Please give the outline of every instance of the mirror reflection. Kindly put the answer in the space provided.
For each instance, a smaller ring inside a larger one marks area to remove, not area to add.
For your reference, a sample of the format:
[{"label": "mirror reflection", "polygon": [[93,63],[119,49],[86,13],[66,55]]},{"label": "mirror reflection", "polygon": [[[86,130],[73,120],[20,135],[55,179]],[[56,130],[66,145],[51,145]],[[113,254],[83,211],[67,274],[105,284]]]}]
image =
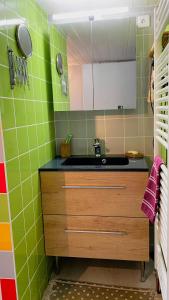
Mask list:
[{"label": "mirror reflection", "polygon": [[70,110],[76,111],[78,110],[82,110],[127,109],[136,109],[136,19],[133,17],[128,18],[96,21],[90,21],[82,23],[63,24],[56,27],[63,33],[66,38],[67,42],[68,70],[69,91],[70,103]]}]

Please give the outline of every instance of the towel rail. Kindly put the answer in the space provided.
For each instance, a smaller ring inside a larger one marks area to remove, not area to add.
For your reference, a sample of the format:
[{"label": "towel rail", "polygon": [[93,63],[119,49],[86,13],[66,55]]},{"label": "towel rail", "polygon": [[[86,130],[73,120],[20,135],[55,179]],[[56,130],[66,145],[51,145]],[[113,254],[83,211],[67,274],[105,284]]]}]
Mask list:
[{"label": "towel rail", "polygon": [[168,131],[168,124],[158,121],[157,120],[156,125],[158,128],[162,128],[167,131]]},{"label": "towel rail", "polygon": [[164,141],[161,137],[157,136],[156,137],[156,138],[160,144],[164,146],[166,150],[167,148],[168,150],[168,143]]},{"label": "towel rail", "polygon": [[163,300],[169,300],[169,152],[169,112],[168,114],[169,106],[169,43],[162,52],[161,39],[166,26],[169,22],[169,0],[160,0],[158,7],[155,9],[154,20],[154,65],[155,69],[154,76],[155,80],[154,85],[155,85],[154,102],[154,156],[158,155],[163,157],[166,163],[166,164],[161,165],[160,180],[160,191],[159,208],[155,223],[155,266],[158,275],[162,293]]}]

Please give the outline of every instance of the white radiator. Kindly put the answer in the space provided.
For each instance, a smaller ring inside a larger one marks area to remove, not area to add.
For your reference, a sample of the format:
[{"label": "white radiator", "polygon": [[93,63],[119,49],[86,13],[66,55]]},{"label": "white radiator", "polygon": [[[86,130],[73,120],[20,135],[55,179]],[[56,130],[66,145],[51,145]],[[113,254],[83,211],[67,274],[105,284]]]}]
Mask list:
[{"label": "white radiator", "polygon": [[160,176],[160,197],[159,208],[155,223],[155,267],[159,278],[163,300],[169,300],[169,159],[168,155],[169,145],[169,116],[168,112],[169,104],[169,43],[163,52],[162,50],[162,35],[166,27],[169,23],[169,0],[161,0],[159,6],[155,10],[155,28],[154,32],[155,38],[154,48],[155,52],[155,84],[154,107],[154,155],[161,155],[162,151],[166,153],[166,165],[162,165]]}]

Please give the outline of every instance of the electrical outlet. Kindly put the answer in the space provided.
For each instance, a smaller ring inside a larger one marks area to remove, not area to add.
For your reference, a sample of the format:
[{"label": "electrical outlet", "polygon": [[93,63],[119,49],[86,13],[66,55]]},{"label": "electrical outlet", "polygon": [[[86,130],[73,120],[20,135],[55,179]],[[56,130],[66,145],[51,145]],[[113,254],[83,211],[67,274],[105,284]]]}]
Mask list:
[{"label": "electrical outlet", "polygon": [[150,26],[150,16],[148,15],[144,15],[142,16],[138,16],[137,19],[137,26],[140,28],[145,28]]}]

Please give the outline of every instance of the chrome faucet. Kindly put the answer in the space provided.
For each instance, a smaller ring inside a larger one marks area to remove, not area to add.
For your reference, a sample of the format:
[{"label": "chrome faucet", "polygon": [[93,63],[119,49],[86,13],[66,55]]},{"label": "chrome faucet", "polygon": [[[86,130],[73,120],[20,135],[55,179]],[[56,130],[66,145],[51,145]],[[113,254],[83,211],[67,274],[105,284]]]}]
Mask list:
[{"label": "chrome faucet", "polygon": [[93,146],[95,151],[95,155],[96,157],[100,157],[101,155],[101,149],[100,142],[98,138],[96,138],[94,143]]}]

